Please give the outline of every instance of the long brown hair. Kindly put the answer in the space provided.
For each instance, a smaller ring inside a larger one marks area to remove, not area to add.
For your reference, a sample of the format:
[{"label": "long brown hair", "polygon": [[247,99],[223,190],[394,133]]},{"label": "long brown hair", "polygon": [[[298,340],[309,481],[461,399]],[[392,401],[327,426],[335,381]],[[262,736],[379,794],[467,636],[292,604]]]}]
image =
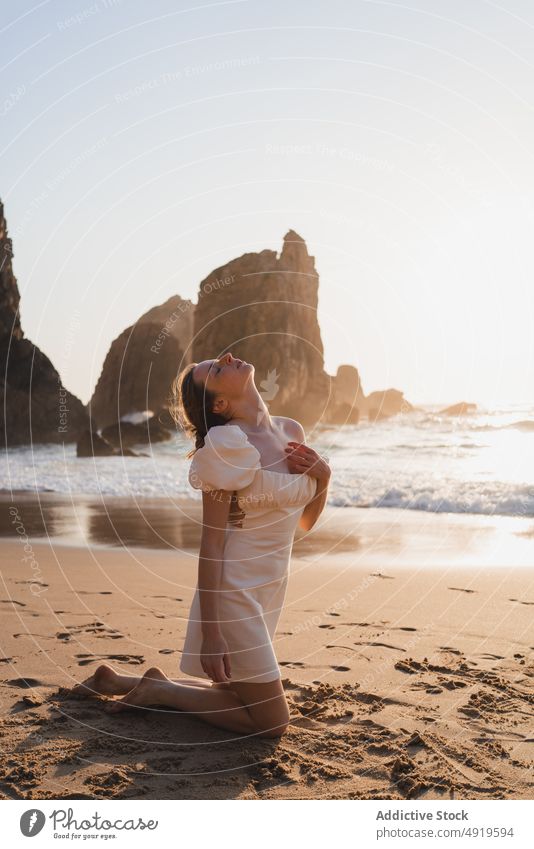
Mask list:
[{"label": "long brown hair", "polygon": [[190,437],[195,439],[195,447],[188,452],[187,459],[191,458],[197,449],[203,446],[205,437],[209,429],[213,426],[225,424],[227,420],[223,416],[212,411],[216,394],[205,387],[203,383],[198,384],[194,381],[192,371],[198,363],[189,363],[176,377],[171,384],[169,412],[176,424]]}]

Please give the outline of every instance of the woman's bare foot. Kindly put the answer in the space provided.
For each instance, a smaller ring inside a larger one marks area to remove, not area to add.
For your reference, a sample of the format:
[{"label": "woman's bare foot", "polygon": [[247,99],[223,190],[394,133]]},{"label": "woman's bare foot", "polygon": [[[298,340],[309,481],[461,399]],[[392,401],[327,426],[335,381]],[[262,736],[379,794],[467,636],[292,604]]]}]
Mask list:
[{"label": "woman's bare foot", "polygon": [[110,713],[116,713],[134,707],[145,707],[151,705],[162,704],[162,694],[164,689],[164,685],[171,683],[163,671],[157,667],[151,667],[145,673],[138,684],[125,695],[123,699],[112,701],[106,706],[106,711]]},{"label": "woman's bare foot", "polygon": [[[79,684],[70,689],[70,694],[97,698],[102,695],[124,695],[130,692],[141,682],[143,676],[120,675],[110,666],[105,663],[100,665],[92,675]],[[168,679],[177,683],[206,688],[228,688],[232,682],[216,683],[208,680],[189,678],[180,678],[178,679]]]},{"label": "woman's bare foot", "polygon": [[[120,676],[107,664],[101,664],[92,675],[79,684],[73,687],[70,692],[76,695],[82,695],[92,697],[97,697],[101,695],[119,695],[129,691],[125,689]],[[136,679],[131,679],[130,690],[134,685]]]}]

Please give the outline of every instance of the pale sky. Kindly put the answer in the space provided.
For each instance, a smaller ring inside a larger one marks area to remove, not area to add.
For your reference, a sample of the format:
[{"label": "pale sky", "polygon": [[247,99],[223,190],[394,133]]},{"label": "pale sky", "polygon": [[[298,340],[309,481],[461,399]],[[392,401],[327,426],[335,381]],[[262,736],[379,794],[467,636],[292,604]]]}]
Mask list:
[{"label": "pale sky", "polygon": [[365,392],[396,386],[414,403],[534,401],[534,213],[534,5],[526,0],[413,0],[409,3],[360,0],[242,0],[208,3],[178,0],[69,2],[3,2],[0,191],[13,241],[24,331],[52,360],[68,389],[88,402],[112,340],[146,310],[175,294],[196,300],[199,282],[213,269],[247,251],[280,250],[284,233],[292,227],[306,240],[320,275],[319,312],[327,371],[332,375],[341,362],[358,366]]}]

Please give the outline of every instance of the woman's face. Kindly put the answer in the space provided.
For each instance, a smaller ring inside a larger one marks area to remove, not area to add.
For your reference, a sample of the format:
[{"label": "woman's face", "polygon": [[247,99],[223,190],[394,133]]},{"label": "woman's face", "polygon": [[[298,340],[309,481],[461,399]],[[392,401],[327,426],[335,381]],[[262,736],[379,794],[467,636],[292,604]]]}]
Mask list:
[{"label": "woman's face", "polygon": [[206,360],[199,363],[193,368],[193,381],[203,384],[205,388],[213,392],[218,396],[223,396],[227,398],[235,398],[239,397],[254,371],[253,365],[233,356],[229,351],[218,359]]}]

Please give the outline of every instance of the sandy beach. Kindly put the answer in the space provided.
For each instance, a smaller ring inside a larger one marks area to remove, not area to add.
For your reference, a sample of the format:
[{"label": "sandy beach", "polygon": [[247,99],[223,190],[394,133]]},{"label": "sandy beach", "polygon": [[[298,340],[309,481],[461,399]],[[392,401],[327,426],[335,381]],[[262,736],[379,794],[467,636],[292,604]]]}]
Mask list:
[{"label": "sandy beach", "polygon": [[[126,674],[137,675],[156,664],[172,678],[182,678],[178,665],[197,568],[196,549],[70,544],[29,536],[30,542],[6,538],[1,543],[1,638],[2,758],[0,788],[2,798],[92,798],[465,799],[532,799],[534,794],[534,624],[534,568],[524,565],[459,565],[466,550],[466,531],[459,518],[438,517],[449,565],[425,563],[420,551],[412,566],[382,531],[367,559],[360,552],[367,511],[360,511],[358,533],[340,510],[327,512],[319,532],[295,543],[288,591],[275,642],[292,716],[290,731],[278,741],[234,735],[179,711],[137,710],[113,716],[104,712],[104,699],[73,698],[67,690],[105,661]],[[405,516],[406,535],[419,517]],[[194,543],[195,531],[190,529],[185,536]],[[199,505],[189,505],[193,518]]]}]

